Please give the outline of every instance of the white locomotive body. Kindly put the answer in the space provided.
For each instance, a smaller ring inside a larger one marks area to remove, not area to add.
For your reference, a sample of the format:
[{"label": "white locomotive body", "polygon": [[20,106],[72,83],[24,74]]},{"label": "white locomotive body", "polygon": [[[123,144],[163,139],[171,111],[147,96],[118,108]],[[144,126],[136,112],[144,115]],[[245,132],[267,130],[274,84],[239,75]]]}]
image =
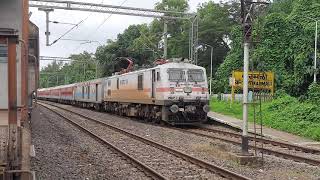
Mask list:
[{"label": "white locomotive body", "polygon": [[[191,64],[183,62],[171,62],[151,68],[131,72],[127,73],[80,83],[52,88],[39,89],[39,98],[55,100],[55,101],[74,104],[84,107],[93,107],[97,109],[115,113],[121,115],[143,118],[143,119],[157,122],[164,121],[171,124],[192,124],[206,121],[207,115],[209,108],[208,104],[209,100],[208,88],[206,76],[204,68]],[[57,99],[58,92],[51,94],[50,90],[64,89],[67,87],[69,91],[64,93],[70,96],[61,96]]]}]

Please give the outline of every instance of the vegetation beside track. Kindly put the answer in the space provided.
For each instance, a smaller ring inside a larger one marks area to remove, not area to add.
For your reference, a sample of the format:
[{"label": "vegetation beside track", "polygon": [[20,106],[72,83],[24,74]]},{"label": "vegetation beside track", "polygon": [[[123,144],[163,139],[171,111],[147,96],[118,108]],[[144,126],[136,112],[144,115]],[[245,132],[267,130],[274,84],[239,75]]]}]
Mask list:
[{"label": "vegetation beside track", "polygon": [[[320,141],[320,111],[319,106],[317,103],[307,100],[303,100],[303,101],[285,94],[281,94],[271,102],[264,102],[262,105],[262,111],[263,123],[265,126],[284,131],[305,137]],[[232,103],[227,101],[221,101],[215,98],[211,99],[211,110],[222,114],[231,116],[242,120],[242,105],[240,102],[236,102]],[[249,109],[249,121],[253,122],[254,113],[254,109],[252,104]],[[259,110],[258,105],[256,109],[259,116]]]}]

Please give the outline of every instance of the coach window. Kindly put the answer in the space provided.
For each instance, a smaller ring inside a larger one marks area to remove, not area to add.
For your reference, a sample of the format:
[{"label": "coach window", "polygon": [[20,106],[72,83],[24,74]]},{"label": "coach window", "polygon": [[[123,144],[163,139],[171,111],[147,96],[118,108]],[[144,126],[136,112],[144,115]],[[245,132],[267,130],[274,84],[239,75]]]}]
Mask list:
[{"label": "coach window", "polygon": [[90,89],[90,85],[88,85],[87,88],[87,94],[88,94],[87,98],[90,99],[90,92],[91,94]]},{"label": "coach window", "polygon": [[82,99],[84,99],[84,96],[85,90],[84,86],[82,86]]},{"label": "coach window", "polygon": [[157,81],[160,81],[161,80],[160,76],[160,72],[157,72]]},{"label": "coach window", "polygon": [[119,89],[119,78],[117,78],[117,89]]},{"label": "coach window", "polygon": [[143,74],[139,74],[141,75],[138,75],[138,90],[143,90]]}]

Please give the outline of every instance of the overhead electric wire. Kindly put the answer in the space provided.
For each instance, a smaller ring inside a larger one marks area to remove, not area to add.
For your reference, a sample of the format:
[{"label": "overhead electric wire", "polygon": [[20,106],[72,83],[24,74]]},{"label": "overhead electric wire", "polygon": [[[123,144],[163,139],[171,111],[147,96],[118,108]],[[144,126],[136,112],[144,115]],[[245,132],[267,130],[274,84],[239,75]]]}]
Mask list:
[{"label": "overhead electric wire", "polygon": [[[75,28],[77,27],[82,23],[88,19],[93,13],[90,13],[88,16],[76,24],[71,28],[63,34],[58,38],[51,43],[50,46],[54,44],[70,32]],[[105,0],[102,0],[101,3],[101,5],[104,1]]]},{"label": "overhead electric wire", "polygon": [[80,21],[80,22],[75,25],[71,28],[58,38],[51,43],[50,46],[54,44],[66,35],[79,25],[85,21],[83,20]]},{"label": "overhead electric wire", "polygon": [[[114,14],[112,13],[110,14],[108,14],[110,15],[103,20],[103,22],[93,31],[96,32],[109,18]],[[120,4],[120,8],[121,7],[129,0],[125,0]]]},{"label": "overhead electric wire", "polygon": [[[94,34],[109,18],[110,20],[110,17],[114,14],[112,13],[110,14],[109,15],[109,16],[104,19],[102,23],[100,23],[98,27],[92,32],[94,33],[90,33],[90,34]],[[118,6],[121,7],[129,0],[125,0]],[[73,50],[73,51],[77,51],[81,46],[83,44],[80,44],[80,45]],[[88,39],[90,36],[91,35],[89,35],[84,39]]]}]

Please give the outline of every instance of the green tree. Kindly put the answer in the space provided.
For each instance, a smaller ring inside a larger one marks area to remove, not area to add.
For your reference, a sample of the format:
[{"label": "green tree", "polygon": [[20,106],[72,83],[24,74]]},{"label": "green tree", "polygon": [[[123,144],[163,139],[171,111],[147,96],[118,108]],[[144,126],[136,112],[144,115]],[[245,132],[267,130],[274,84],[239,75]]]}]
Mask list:
[{"label": "green tree", "polygon": [[40,87],[51,87],[66,84],[85,81],[90,80],[95,78],[96,68],[96,63],[95,59],[93,55],[87,52],[83,52],[83,53],[69,56],[71,57],[69,58],[73,60],[69,63],[65,63],[53,61],[53,62],[44,68],[40,71]]},{"label": "green tree", "polygon": [[[213,72],[215,72],[219,66],[224,60],[226,56],[230,49],[228,42],[231,38],[231,31],[237,24],[238,17],[240,16],[239,7],[239,3],[234,2],[230,2],[223,4],[218,4],[211,1],[210,2],[204,3],[199,7],[198,12],[200,21],[199,24],[199,39],[200,43],[204,43],[213,46],[214,50],[213,55]],[[199,65],[205,67],[209,73],[210,67],[210,49],[203,49],[199,54]]]},{"label": "green tree", "polygon": [[[308,87],[312,81],[312,55],[314,51],[313,45],[314,43],[314,21],[307,19],[306,17],[320,17],[320,6],[318,1],[314,0],[310,1],[304,0],[278,0],[273,4],[267,14],[260,17],[258,22],[261,24],[254,24],[254,34],[259,36],[260,43],[256,45],[251,53],[252,61],[255,70],[272,71],[276,72],[276,85],[277,89],[282,89],[291,95],[298,96],[306,94]],[[243,58],[241,53],[242,49],[241,45],[232,45],[231,50],[223,63],[219,68],[217,74],[216,81],[218,89],[215,91],[222,92],[229,88],[225,76],[230,75],[232,71],[241,68],[242,64],[241,62]],[[236,42],[239,37],[240,36],[233,36],[231,41]],[[241,37],[242,28],[238,28],[238,33]],[[237,67],[234,64],[241,65]]]}]

